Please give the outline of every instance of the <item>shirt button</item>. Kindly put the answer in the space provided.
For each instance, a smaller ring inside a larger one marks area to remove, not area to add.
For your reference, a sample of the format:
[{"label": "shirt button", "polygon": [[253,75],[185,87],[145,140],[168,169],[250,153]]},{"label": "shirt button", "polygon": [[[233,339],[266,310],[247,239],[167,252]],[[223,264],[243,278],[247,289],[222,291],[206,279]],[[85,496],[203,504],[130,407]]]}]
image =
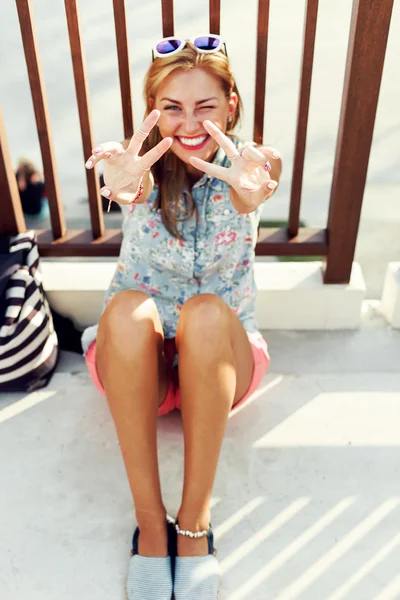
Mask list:
[{"label": "shirt button", "polygon": [[224,215],[229,215],[230,213],[229,209],[225,209],[224,211]]}]

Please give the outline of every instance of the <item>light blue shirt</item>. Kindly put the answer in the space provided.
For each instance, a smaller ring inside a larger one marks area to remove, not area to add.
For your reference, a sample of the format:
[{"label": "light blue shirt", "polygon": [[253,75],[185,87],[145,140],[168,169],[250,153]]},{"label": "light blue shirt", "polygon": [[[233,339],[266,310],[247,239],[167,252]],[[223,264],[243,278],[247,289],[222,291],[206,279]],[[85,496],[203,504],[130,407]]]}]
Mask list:
[{"label": "light blue shirt", "polygon": [[[141,290],[152,298],[156,304],[163,327],[165,338],[175,337],[181,308],[186,301],[197,294],[218,294],[237,314],[247,332],[256,332],[258,328],[255,318],[255,301],[256,289],[253,270],[254,262],[254,250],[257,238],[261,207],[249,214],[239,214],[230,200],[230,186],[225,182],[205,174],[192,188],[191,193],[197,212],[190,219],[178,223],[178,229],[184,237],[184,241],[174,238],[162,224],[161,211],[153,208],[158,192],[156,185],[146,203],[121,207],[124,215],[122,245],[114,276],[105,297],[104,308],[114,295],[123,290]],[[85,353],[95,339],[97,331],[97,326],[85,330],[82,341]],[[215,165],[226,167],[231,163],[220,147],[213,161]],[[184,190],[178,202],[177,213],[184,212],[188,194]],[[240,151],[243,144],[235,138],[234,141]]]}]

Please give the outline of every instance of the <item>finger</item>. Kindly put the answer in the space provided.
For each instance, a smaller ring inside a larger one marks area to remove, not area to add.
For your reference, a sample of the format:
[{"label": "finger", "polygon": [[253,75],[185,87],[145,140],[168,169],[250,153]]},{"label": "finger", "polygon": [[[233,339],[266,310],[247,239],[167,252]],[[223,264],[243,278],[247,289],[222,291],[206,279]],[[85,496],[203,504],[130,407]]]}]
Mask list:
[{"label": "finger", "polygon": [[273,180],[269,180],[266,184],[266,188],[268,192],[269,193],[270,193],[275,190],[279,183]]},{"label": "finger", "polygon": [[279,151],[272,147],[268,146],[259,146],[258,145],[257,150],[263,154],[263,155],[273,159],[279,159],[281,158],[281,154]]},{"label": "finger", "polygon": [[153,110],[147,117],[143,122],[140,127],[135,133],[131,139],[128,146],[127,151],[132,154],[136,156],[139,154],[141,148],[144,141],[147,137],[156,124],[159,118],[161,113],[157,110]]},{"label": "finger", "polygon": [[157,160],[159,160],[164,153],[171,147],[173,141],[172,138],[166,137],[153,148],[140,158],[140,164],[143,169],[150,169]]},{"label": "finger", "polygon": [[121,192],[118,194],[113,193],[110,188],[104,187],[100,189],[100,194],[108,199],[108,200],[117,202],[118,204],[127,205],[132,203],[135,197],[135,194],[127,192]]},{"label": "finger", "polygon": [[247,160],[255,162],[260,165],[265,165],[266,163],[266,159],[265,155],[258,150],[258,149],[253,146],[245,146],[241,152],[241,156]]},{"label": "finger", "polygon": [[226,154],[228,158],[233,157],[239,155],[236,147],[232,141],[225,134],[221,132],[219,128],[214,125],[210,120],[204,120],[203,125],[206,130],[215,140],[219,144]]},{"label": "finger", "polygon": [[99,161],[112,156],[118,156],[123,153],[123,149],[122,145],[118,142],[110,142],[104,143],[96,147],[92,150],[92,154],[89,158],[85,165],[87,169],[93,168]]},{"label": "finger", "polygon": [[227,181],[227,176],[229,169],[215,165],[206,161],[204,161],[196,157],[190,157],[189,162],[196,168],[213,177],[215,177],[224,181]]}]

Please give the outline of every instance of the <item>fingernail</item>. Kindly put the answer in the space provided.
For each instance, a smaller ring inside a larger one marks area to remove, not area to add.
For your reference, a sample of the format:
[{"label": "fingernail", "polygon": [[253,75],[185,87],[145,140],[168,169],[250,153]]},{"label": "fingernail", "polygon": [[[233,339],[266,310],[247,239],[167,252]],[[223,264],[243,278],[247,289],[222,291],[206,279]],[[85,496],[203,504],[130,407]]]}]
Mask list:
[{"label": "fingernail", "polygon": [[93,162],[90,160],[88,160],[85,165],[86,167],[86,168],[90,169],[93,165]]},{"label": "fingernail", "polygon": [[277,151],[273,151],[273,156],[276,158],[280,158],[281,156],[282,155],[278,152]]},{"label": "fingernail", "polygon": [[276,188],[277,184],[277,183],[272,181],[268,184],[268,188],[272,190]]},{"label": "fingernail", "polygon": [[104,189],[100,191],[101,195],[105,197],[109,197],[111,193],[112,192],[108,189]]},{"label": "fingernail", "polygon": [[97,146],[99,147],[95,147],[92,152],[93,154],[97,154],[101,153],[103,149],[101,148],[103,147]]}]

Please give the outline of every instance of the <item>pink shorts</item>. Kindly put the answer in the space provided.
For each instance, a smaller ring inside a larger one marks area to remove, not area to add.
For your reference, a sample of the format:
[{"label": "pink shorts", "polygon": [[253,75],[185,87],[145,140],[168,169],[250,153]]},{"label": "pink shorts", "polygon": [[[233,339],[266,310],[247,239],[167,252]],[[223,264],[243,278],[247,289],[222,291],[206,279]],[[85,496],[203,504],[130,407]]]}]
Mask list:
[{"label": "pink shorts", "polygon": [[[243,403],[255,392],[269,368],[270,360],[267,343],[258,333],[248,333],[248,335],[252,350],[254,362],[253,375],[250,385],[245,395],[234,405],[233,410]],[[180,397],[178,375],[178,370],[172,366],[176,353],[175,338],[164,340],[164,352],[169,380],[169,386],[166,398],[159,408],[158,415],[162,416],[167,414],[175,409],[180,409]],[[105,393],[98,376],[95,362],[96,356],[96,340],[90,346],[85,357],[87,366],[92,380],[97,389],[105,396]]]}]

